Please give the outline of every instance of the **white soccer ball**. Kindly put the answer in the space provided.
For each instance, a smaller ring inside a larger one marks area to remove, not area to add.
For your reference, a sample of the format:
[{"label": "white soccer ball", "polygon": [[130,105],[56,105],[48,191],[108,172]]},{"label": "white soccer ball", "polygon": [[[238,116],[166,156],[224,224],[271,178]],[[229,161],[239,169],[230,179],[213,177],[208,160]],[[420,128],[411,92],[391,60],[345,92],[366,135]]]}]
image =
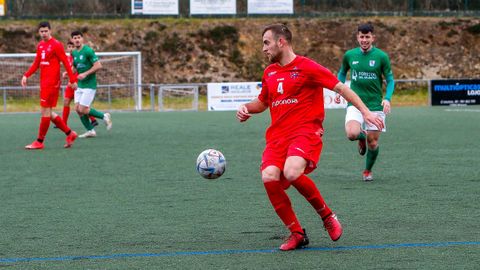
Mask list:
[{"label": "white soccer ball", "polygon": [[224,155],[220,151],[213,149],[207,149],[200,153],[197,159],[196,166],[197,172],[203,177],[207,179],[215,179],[221,176],[225,171],[226,165],[226,161]]}]

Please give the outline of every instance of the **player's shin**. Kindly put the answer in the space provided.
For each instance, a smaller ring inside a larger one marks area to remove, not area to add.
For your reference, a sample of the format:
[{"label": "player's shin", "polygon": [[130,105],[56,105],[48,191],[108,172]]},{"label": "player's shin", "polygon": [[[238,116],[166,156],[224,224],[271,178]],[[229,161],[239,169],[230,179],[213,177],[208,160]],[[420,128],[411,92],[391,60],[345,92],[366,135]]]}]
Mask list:
[{"label": "player's shin", "polygon": [[80,116],[80,119],[82,123],[87,130],[92,130],[93,128],[89,119],[89,116],[87,115],[84,115]]},{"label": "player's shin", "polygon": [[298,178],[291,184],[301,193],[317,212],[323,220],[324,219],[329,216],[332,212],[325,202],[319,191],[319,190],[315,184],[310,178],[303,174]]},{"label": "player's shin", "polygon": [[65,124],[67,124],[70,112],[70,106],[65,106],[63,107],[62,118]]},{"label": "player's shin", "polygon": [[291,205],[291,201],[281,185],[279,181],[269,181],[264,183],[265,188],[270,201],[276,212],[287,228],[292,232],[303,233],[303,230],[295,214]]},{"label": "player's shin", "polygon": [[70,130],[70,129],[65,123],[61,117],[57,115],[52,121],[55,125],[56,126],[61,130],[67,135],[69,134]]},{"label": "player's shin", "polygon": [[36,139],[40,142],[43,142],[45,138],[48,131],[48,130],[50,123],[50,117],[43,117],[42,115],[39,128],[38,139]]},{"label": "player's shin", "polygon": [[365,169],[369,171],[371,171],[376,161],[377,157],[379,153],[379,147],[377,146],[376,148],[372,150],[373,149],[368,149],[366,160],[366,165]]},{"label": "player's shin", "polygon": [[104,113],[96,110],[94,108],[90,108],[89,115],[96,117],[94,118],[103,119],[104,117]]}]

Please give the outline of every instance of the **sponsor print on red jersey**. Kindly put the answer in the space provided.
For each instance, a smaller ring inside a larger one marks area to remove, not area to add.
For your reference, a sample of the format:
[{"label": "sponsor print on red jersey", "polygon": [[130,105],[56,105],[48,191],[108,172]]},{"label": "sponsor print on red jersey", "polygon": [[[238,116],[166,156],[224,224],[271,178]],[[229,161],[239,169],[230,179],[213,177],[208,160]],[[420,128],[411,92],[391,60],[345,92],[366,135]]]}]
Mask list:
[{"label": "sponsor print on red jersey", "polygon": [[303,133],[319,132],[323,133],[322,123],[324,118],[324,107],[323,88],[333,89],[339,81],[329,70],[307,57],[297,56],[292,62],[282,67],[277,63],[271,65],[266,68],[262,80],[262,90],[258,97],[260,101],[269,106],[271,118],[271,124],[266,133],[266,137],[267,141],[276,139],[287,136],[294,136]]},{"label": "sponsor print on red jersey", "polygon": [[74,77],[69,63],[62,44],[54,38],[52,38],[47,41],[40,41],[38,45],[35,59],[32,65],[29,69],[25,74],[26,77],[30,77],[39,67],[40,69],[40,85],[41,89],[52,89],[59,88],[61,83],[60,78],[60,60],[64,65],[68,74],[69,74],[70,82],[74,82]]}]

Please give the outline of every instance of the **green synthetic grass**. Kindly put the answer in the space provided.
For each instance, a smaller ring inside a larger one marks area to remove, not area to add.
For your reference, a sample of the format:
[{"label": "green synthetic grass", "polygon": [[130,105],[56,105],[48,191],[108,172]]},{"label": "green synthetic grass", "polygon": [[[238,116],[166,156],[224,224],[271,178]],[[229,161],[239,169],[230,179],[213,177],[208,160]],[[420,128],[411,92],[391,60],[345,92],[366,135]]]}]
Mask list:
[{"label": "green synthetic grass", "polygon": [[[64,137],[57,129],[50,128],[43,151],[27,151],[22,148],[35,138],[39,121],[38,114],[0,114],[0,169],[0,194],[2,209],[0,213],[0,260],[8,258],[49,258],[73,256],[238,250],[261,250],[278,248],[287,233],[268,201],[259,174],[259,163],[264,144],[263,133],[270,120],[266,112],[243,124],[236,122],[233,112],[169,112],[165,113],[113,113],[113,130],[108,132],[102,127],[97,128],[98,138],[78,140],[72,149],[63,149]],[[330,241],[318,217],[306,201],[292,187],[288,192],[302,225],[307,228],[312,247],[367,246],[394,244],[480,241],[479,226],[479,163],[480,106],[462,108],[396,107],[387,120],[387,132],[381,136],[379,159],[374,168],[375,182],[365,183],[360,180],[365,160],[356,153],[356,144],[345,139],[343,128],[344,110],[328,110],[325,125],[324,147],[318,169],[311,174],[331,208],[336,211],[344,227],[344,236],[337,242]],[[0,262],[0,267],[7,269],[476,269],[480,263],[480,248],[479,244],[443,247],[413,247],[343,250],[306,250],[293,252],[193,255],[176,255],[161,257],[121,257],[106,259],[67,259],[62,261]],[[214,181],[203,180],[195,171],[195,161],[198,154],[206,148],[215,148],[223,152],[228,162],[226,174]],[[77,118],[72,116],[70,122],[74,130],[83,131]]]}]

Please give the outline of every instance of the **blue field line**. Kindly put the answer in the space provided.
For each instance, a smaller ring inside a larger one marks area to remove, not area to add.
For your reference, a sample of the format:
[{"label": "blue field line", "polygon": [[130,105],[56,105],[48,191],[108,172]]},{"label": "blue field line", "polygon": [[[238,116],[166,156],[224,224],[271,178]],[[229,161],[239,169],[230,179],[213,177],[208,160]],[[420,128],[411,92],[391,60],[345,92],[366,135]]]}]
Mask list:
[{"label": "blue field line", "polygon": [[[114,259],[123,258],[146,257],[165,257],[188,256],[211,255],[251,254],[254,253],[276,253],[281,251],[277,249],[260,249],[256,250],[231,250],[197,251],[166,252],[158,253],[132,253],[104,255],[71,256],[53,257],[9,258],[0,258],[0,263],[13,263],[24,262],[47,261],[66,261],[83,260],[87,259],[91,260]],[[408,248],[437,247],[462,246],[473,245],[480,245],[480,242],[435,242],[431,243],[410,243],[390,244],[374,245],[352,246],[326,247],[314,247],[304,248],[298,251],[302,252],[305,251],[335,251],[381,249]]]}]

